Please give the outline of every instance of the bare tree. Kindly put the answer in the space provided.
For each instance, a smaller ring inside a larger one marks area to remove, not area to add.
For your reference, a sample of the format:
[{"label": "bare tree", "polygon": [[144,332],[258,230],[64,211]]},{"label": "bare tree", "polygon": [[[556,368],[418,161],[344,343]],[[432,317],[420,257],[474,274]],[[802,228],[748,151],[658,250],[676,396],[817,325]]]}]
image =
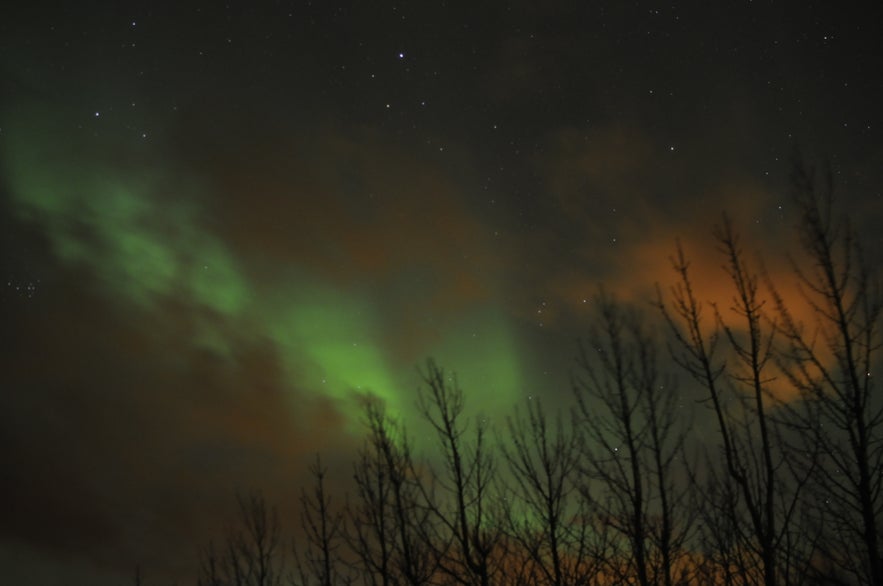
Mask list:
[{"label": "bare tree", "polygon": [[[738,238],[725,215],[722,224],[715,228],[715,238],[726,261],[724,267],[733,289],[731,311],[736,317],[736,324],[729,322],[716,304],[711,304],[714,322],[703,322],[702,303],[696,298],[689,273],[689,264],[680,246],[672,263],[679,280],[671,289],[671,304],[667,306],[660,291],[657,304],[674,334],[673,359],[706,389],[720,435],[724,469],[735,491],[717,490],[717,494],[728,495],[730,505],[742,511],[731,519],[733,531],[742,538],[739,568],[744,579],[752,583],[755,571],[765,586],[774,586],[780,582],[783,537],[788,534],[801,487],[806,479],[789,476],[793,470],[786,465],[786,452],[774,419],[769,414],[770,403],[777,402],[770,390],[775,323],[771,324],[764,311],[764,302],[760,296],[757,276],[748,268]],[[756,554],[756,562],[745,561],[748,551]],[[720,353],[719,341],[727,341],[726,354]],[[743,516],[748,521],[743,528]]]},{"label": "bare tree", "polygon": [[416,586],[428,583],[437,570],[438,564],[431,541],[434,537],[434,528],[429,508],[423,498],[427,491],[419,486],[406,434],[396,422],[388,417],[381,402],[373,397],[366,401],[365,415],[368,437],[355,468],[356,502],[348,508],[349,523],[352,529],[348,537],[350,544],[360,559],[368,583],[389,586],[401,584]]},{"label": "bare tree", "polygon": [[395,526],[391,511],[390,498],[390,482],[385,464],[372,449],[365,447],[360,450],[358,459],[354,466],[354,478],[356,486],[356,498],[347,505],[348,526],[352,530],[347,532],[347,539],[351,547],[359,558],[361,571],[367,583],[373,586],[392,586],[398,583],[393,566],[393,548],[392,544]]},{"label": "bare tree", "polygon": [[222,576],[223,571],[221,557],[211,540],[208,545],[200,552],[198,582],[198,586],[223,586],[227,583]]},{"label": "bare tree", "polygon": [[327,491],[326,482],[327,469],[322,465],[320,457],[317,453],[315,461],[309,466],[309,471],[315,482],[310,493],[304,488],[301,493],[300,500],[301,509],[300,524],[306,543],[303,561],[296,546],[294,552],[301,586],[308,586],[314,582],[319,586],[333,586],[352,583],[351,577],[343,571],[345,563],[340,551],[344,543],[344,517],[342,512],[333,510],[331,494]]},{"label": "bare tree", "polygon": [[427,499],[434,517],[448,536],[438,543],[452,546],[438,552],[441,568],[455,583],[471,586],[490,586],[500,570],[499,551],[503,532],[493,517],[493,485],[496,475],[495,462],[487,447],[487,423],[485,418],[475,419],[473,432],[468,439],[469,425],[463,421],[464,398],[455,376],[447,377],[443,369],[430,359],[422,373],[425,389],[418,395],[418,405],[425,419],[434,430],[442,453],[441,469],[433,472],[436,487],[442,493],[433,499]]},{"label": "bare tree", "polygon": [[798,232],[806,262],[793,262],[805,304],[812,310],[813,324],[801,324],[787,300],[772,287],[784,345],[780,366],[791,383],[799,390],[802,401],[799,409],[792,409],[801,431],[812,438],[824,457],[814,476],[817,502],[822,507],[831,534],[824,544],[826,563],[856,576],[862,583],[883,584],[883,556],[881,552],[881,489],[883,485],[883,409],[873,374],[879,365],[881,300],[879,276],[866,261],[856,234],[849,224],[835,217],[833,180],[829,169],[822,186],[817,184],[815,171],[798,162],[792,174],[793,194],[800,216]]},{"label": "bare tree", "polygon": [[[578,466],[582,445],[581,436],[572,424],[565,424],[560,414],[550,426],[538,398],[529,398],[526,419],[518,412],[507,420],[510,446],[503,445],[503,452],[512,477],[512,488],[506,498],[506,510],[510,545],[518,545],[524,553],[523,561],[516,573],[516,582],[527,584],[550,584],[556,586],[587,583],[595,578],[598,568],[599,553],[593,546],[593,530],[589,504],[585,492],[578,482]],[[513,552],[512,560],[517,563],[519,555]]]},{"label": "bare tree", "polygon": [[276,586],[282,582],[283,564],[279,557],[280,530],[276,508],[268,508],[263,496],[255,492],[246,495],[241,493],[237,494],[237,501],[239,509],[239,525],[233,527],[229,530],[222,550],[217,552],[211,542],[201,556],[199,581],[200,586]]},{"label": "bare tree", "polygon": [[[659,374],[656,345],[637,312],[627,310],[601,290],[596,299],[598,316],[590,331],[588,342],[580,345],[579,372],[574,382],[583,433],[590,442],[585,451],[585,474],[605,489],[607,497],[601,503],[602,515],[628,543],[628,563],[620,567],[622,580],[635,580],[642,586],[658,583],[671,586],[684,554],[682,547],[690,525],[690,516],[684,509],[688,475],[685,470],[678,470],[687,426],[673,382]],[[680,486],[675,485],[679,474]]]}]

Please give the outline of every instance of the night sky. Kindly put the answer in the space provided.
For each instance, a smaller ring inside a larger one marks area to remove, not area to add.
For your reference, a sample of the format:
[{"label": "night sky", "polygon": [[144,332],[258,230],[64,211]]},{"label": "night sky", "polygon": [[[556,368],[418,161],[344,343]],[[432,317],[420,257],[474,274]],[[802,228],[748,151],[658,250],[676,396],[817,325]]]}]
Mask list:
[{"label": "night sky", "polygon": [[674,277],[667,259],[679,238],[693,259],[701,294],[713,298],[723,275],[709,232],[724,210],[733,216],[751,251],[762,250],[771,275],[784,274],[795,221],[787,191],[794,149],[833,168],[841,204],[877,254],[883,213],[883,23],[879,15],[819,2],[646,3],[642,2],[184,2],[173,3],[15,3],[0,10],[0,319],[3,345],[0,373],[0,487],[5,505],[0,518],[0,583],[120,585],[139,563],[155,581],[192,580],[199,546],[222,529],[233,510],[235,489],[259,488],[292,520],[306,465],[319,450],[343,487],[360,434],[357,394],[375,392],[421,438],[414,405],[419,366],[429,356],[457,373],[472,412],[499,416],[531,395],[551,406],[567,404],[577,345],[598,286],[640,305]]}]

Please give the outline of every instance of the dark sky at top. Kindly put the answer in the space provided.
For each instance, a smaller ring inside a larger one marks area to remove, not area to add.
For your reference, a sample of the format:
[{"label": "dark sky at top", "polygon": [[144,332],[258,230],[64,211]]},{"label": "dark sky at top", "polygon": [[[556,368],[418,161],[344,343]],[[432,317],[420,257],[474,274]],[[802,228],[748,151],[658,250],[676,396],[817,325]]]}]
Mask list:
[{"label": "dark sky at top", "polygon": [[593,294],[601,283],[622,298],[639,302],[672,278],[667,260],[678,237],[695,260],[702,295],[714,297],[721,273],[709,237],[724,210],[733,215],[752,251],[762,249],[771,275],[786,273],[782,253],[793,240],[787,177],[794,148],[832,165],[842,204],[877,253],[880,237],[883,140],[880,14],[828,3],[755,1],[695,3],[603,2],[182,2],[172,3],[11,3],[0,10],[0,321],[3,325],[0,406],[0,484],[7,510],[0,518],[0,583],[119,584],[138,562],[162,580],[192,576],[197,550],[230,516],[234,488],[260,487],[291,518],[305,463],[320,450],[342,484],[359,431],[355,394],[374,391],[409,425],[419,429],[413,407],[418,365],[429,355],[458,373],[473,410],[495,415],[533,394],[555,406],[569,398],[568,375]]}]

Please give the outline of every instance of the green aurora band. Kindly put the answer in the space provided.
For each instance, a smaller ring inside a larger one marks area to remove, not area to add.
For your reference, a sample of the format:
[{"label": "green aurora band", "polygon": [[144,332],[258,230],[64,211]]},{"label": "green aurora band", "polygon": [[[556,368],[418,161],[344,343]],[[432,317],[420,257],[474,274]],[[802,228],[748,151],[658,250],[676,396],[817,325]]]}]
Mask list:
[{"label": "green aurora band", "polygon": [[[242,258],[208,227],[207,194],[195,182],[144,170],[145,163],[120,162],[120,150],[111,150],[120,143],[105,136],[80,138],[83,132],[61,133],[44,112],[17,112],[3,128],[2,145],[5,178],[14,215],[43,233],[55,258],[64,266],[84,271],[98,284],[99,293],[126,308],[148,314],[147,327],[157,327],[165,318],[162,305],[171,300],[187,307],[196,326],[188,344],[230,359],[236,336],[272,342],[290,388],[320,394],[333,400],[352,425],[359,421],[357,394],[371,392],[386,401],[389,413],[410,422],[415,413],[418,364],[394,356],[386,342],[393,339],[411,343],[407,324],[393,327],[383,322],[378,291],[344,290],[303,269],[288,270],[286,276],[268,284],[253,282],[244,268],[250,259]],[[467,391],[470,412],[491,414],[511,405],[526,389],[518,340],[505,312],[478,304],[454,317],[446,317],[430,343],[416,343],[423,356],[433,355],[441,365],[456,371],[461,386]],[[131,153],[131,160],[153,160],[139,153]]]}]

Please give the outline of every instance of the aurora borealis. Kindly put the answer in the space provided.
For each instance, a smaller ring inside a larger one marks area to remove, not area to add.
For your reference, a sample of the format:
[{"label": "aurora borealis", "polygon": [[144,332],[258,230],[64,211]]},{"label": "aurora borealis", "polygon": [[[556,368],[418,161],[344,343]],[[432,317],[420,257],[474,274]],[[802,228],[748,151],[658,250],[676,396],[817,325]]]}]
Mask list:
[{"label": "aurora borealis", "polygon": [[[139,563],[167,581],[191,577],[198,544],[223,525],[235,487],[260,487],[290,515],[306,461],[322,450],[337,483],[350,477],[349,458],[359,441],[359,393],[376,393],[406,423],[419,448],[422,436],[414,403],[420,365],[429,356],[457,374],[472,412],[498,418],[527,396],[542,396],[547,405],[565,404],[578,340],[598,285],[639,304],[672,277],[667,259],[679,238],[695,261],[698,285],[710,297],[718,296],[719,264],[708,234],[723,210],[732,214],[753,249],[782,252],[790,243],[789,162],[795,148],[832,163],[844,206],[879,256],[883,174],[879,16],[811,2],[790,10],[771,2],[741,2],[720,6],[595,3],[360,3],[261,2],[183,3],[168,7],[143,3],[40,6],[36,3],[0,8],[0,242],[3,276],[2,485],[13,511],[0,520],[0,583],[120,584]],[[785,257],[764,258],[771,274],[788,271]]]},{"label": "aurora borealis", "polygon": [[[51,114],[16,115],[33,139],[9,149],[9,173],[13,206],[18,219],[44,227],[51,254],[64,266],[86,271],[111,299],[146,316],[161,314],[169,301],[186,308],[189,333],[181,342],[217,356],[232,359],[236,342],[269,344],[277,356],[286,384],[345,402],[351,391],[368,388],[396,407],[413,377],[397,374],[405,364],[416,364],[430,350],[498,383],[500,390],[523,387],[511,326],[489,300],[491,284],[481,282],[470,261],[451,267],[450,251],[433,251],[436,242],[448,239],[464,258],[484,246],[470,230],[466,210],[449,210],[444,190],[436,195],[438,205],[423,200],[408,202],[409,195],[383,178],[370,190],[387,193],[398,188],[388,205],[402,208],[398,218],[387,219],[387,206],[367,204],[359,221],[336,186],[322,184],[336,178],[317,178],[319,195],[313,196],[308,188],[277,196],[272,192],[292,188],[274,185],[269,196],[286,199],[252,219],[253,229],[262,233],[267,215],[290,206],[280,230],[297,234],[269,259],[261,241],[238,251],[213,226],[209,186],[198,186],[194,180],[149,171],[143,168],[82,167],[71,138],[37,130]],[[227,220],[231,232],[243,229],[239,216]],[[254,215],[251,202],[244,202],[242,213]],[[452,283],[437,282],[439,275],[452,275]],[[102,160],[102,153],[89,153],[88,159]],[[448,322],[444,327],[432,323],[437,320]],[[14,125],[8,135],[18,136]]]}]

